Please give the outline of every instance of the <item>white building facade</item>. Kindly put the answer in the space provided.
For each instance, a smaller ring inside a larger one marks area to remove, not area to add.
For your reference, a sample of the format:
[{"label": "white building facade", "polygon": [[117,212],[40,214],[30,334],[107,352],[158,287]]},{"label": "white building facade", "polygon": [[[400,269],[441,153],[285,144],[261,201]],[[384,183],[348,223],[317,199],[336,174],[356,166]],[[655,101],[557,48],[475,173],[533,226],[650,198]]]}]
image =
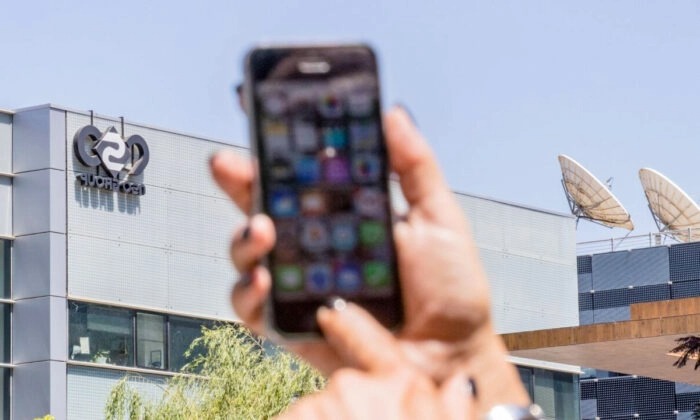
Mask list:
[{"label": "white building facade", "polygon": [[[12,111],[0,111],[0,325],[3,332],[0,347],[0,412],[4,418],[28,419],[50,413],[58,419],[102,419],[104,403],[112,386],[125,374],[136,373],[143,379],[133,379],[145,393],[156,396],[158,387],[152,384],[165,381],[185,363],[183,352],[204,326],[216,320],[237,321],[229,303],[230,291],[238,276],[227,258],[232,229],[243,217],[210,179],[207,160],[216,150],[229,149],[247,156],[247,150],[216,141],[50,105]],[[501,333],[579,325],[574,219],[568,216],[459,193],[458,199],[469,218],[491,281],[497,330]],[[555,414],[556,405],[569,398],[555,389],[555,379],[534,362],[524,375],[536,400]],[[576,393],[570,401],[578,401],[578,380],[573,369],[562,369],[566,392]]]}]

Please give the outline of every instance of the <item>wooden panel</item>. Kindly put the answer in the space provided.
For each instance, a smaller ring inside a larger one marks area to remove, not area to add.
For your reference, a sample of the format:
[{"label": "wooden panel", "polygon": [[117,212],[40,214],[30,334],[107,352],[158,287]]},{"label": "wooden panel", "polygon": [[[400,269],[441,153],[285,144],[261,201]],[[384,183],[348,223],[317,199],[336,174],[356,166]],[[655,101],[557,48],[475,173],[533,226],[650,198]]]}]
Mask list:
[{"label": "wooden panel", "polygon": [[639,338],[647,338],[678,334],[693,334],[700,331],[700,313],[690,315],[670,316],[637,320],[572,327],[507,334],[501,335],[509,351],[533,349],[624,340]]},{"label": "wooden panel", "polygon": [[689,298],[641,303],[630,305],[630,316],[631,320],[649,319],[654,318],[695,314],[700,314],[700,297]]}]

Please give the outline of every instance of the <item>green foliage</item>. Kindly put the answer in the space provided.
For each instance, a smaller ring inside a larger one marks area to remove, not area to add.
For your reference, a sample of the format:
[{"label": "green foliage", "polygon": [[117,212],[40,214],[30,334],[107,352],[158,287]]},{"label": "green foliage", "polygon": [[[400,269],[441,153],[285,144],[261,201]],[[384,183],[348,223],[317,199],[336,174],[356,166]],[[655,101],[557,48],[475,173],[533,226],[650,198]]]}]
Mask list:
[{"label": "green foliage", "polygon": [[186,354],[194,357],[194,361],[182,368],[182,374],[174,377],[166,384],[160,401],[148,401],[129,385],[129,376],[121,380],[112,390],[105,409],[105,417],[109,420],[206,419],[249,419],[270,418],[281,412],[295,399],[318,390],[325,385],[325,381],[317,371],[290,354],[282,352],[266,356],[261,343],[242,327],[229,325],[220,325],[212,329],[203,328],[203,335],[192,343]]}]

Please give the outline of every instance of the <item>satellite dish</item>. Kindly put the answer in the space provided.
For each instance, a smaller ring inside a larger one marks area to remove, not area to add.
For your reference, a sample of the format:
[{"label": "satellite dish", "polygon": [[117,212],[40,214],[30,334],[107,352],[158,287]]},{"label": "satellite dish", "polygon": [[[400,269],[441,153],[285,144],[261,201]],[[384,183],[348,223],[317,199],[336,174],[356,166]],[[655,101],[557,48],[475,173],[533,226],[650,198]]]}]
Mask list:
[{"label": "satellite dish", "polygon": [[700,209],[693,199],[674,183],[662,174],[650,168],[642,168],[638,173],[652,214],[660,232],[668,232],[679,241],[684,242],[700,241]]},{"label": "satellite dish", "polygon": [[558,158],[563,176],[562,182],[572,214],[578,219],[582,218],[610,227],[618,227],[633,230],[634,226],[628,213],[619,201],[609,190],[606,186],[581,165],[566,155],[559,155]]}]

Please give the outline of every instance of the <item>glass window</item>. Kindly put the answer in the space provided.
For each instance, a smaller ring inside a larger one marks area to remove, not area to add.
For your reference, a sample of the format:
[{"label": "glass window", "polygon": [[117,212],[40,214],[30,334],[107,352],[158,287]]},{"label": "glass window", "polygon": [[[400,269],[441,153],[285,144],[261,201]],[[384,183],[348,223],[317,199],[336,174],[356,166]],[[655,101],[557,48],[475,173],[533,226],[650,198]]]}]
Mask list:
[{"label": "glass window", "polygon": [[11,316],[10,318],[11,305],[5,304],[0,304],[0,361],[7,363],[11,362],[10,361],[10,336],[11,338],[10,322]]},{"label": "glass window", "polygon": [[520,376],[521,381],[523,385],[527,391],[531,399],[534,399],[533,380],[533,369],[525,367],[517,366],[517,369]]},{"label": "glass window", "polygon": [[134,361],[133,326],[133,318],[132,311],[110,307],[73,302],[69,302],[69,356],[71,360],[126,366],[133,366]]},{"label": "glass window", "polygon": [[548,418],[561,419],[570,419],[575,420],[580,418],[580,393],[579,388],[578,375],[569,373],[544,370],[535,368],[534,371],[534,402],[540,405]]},{"label": "glass window", "polygon": [[0,371],[0,414],[3,419],[10,419],[10,381],[11,369],[3,368]]},{"label": "glass window", "polygon": [[197,338],[201,336],[201,330],[202,326],[212,327],[213,322],[209,321],[170,316],[170,349],[169,353],[170,357],[170,362],[169,366],[171,371],[180,371],[183,366],[193,360],[200,353],[196,352],[188,358],[185,353],[193,341]]},{"label": "glass window", "polygon": [[140,312],[136,314],[137,348],[137,365],[141,367],[161,369],[165,369],[165,317],[161,315]]},{"label": "glass window", "polygon": [[10,288],[11,282],[10,278],[11,272],[10,262],[11,258],[11,242],[6,240],[0,240],[0,297],[7,298],[10,296]]}]

